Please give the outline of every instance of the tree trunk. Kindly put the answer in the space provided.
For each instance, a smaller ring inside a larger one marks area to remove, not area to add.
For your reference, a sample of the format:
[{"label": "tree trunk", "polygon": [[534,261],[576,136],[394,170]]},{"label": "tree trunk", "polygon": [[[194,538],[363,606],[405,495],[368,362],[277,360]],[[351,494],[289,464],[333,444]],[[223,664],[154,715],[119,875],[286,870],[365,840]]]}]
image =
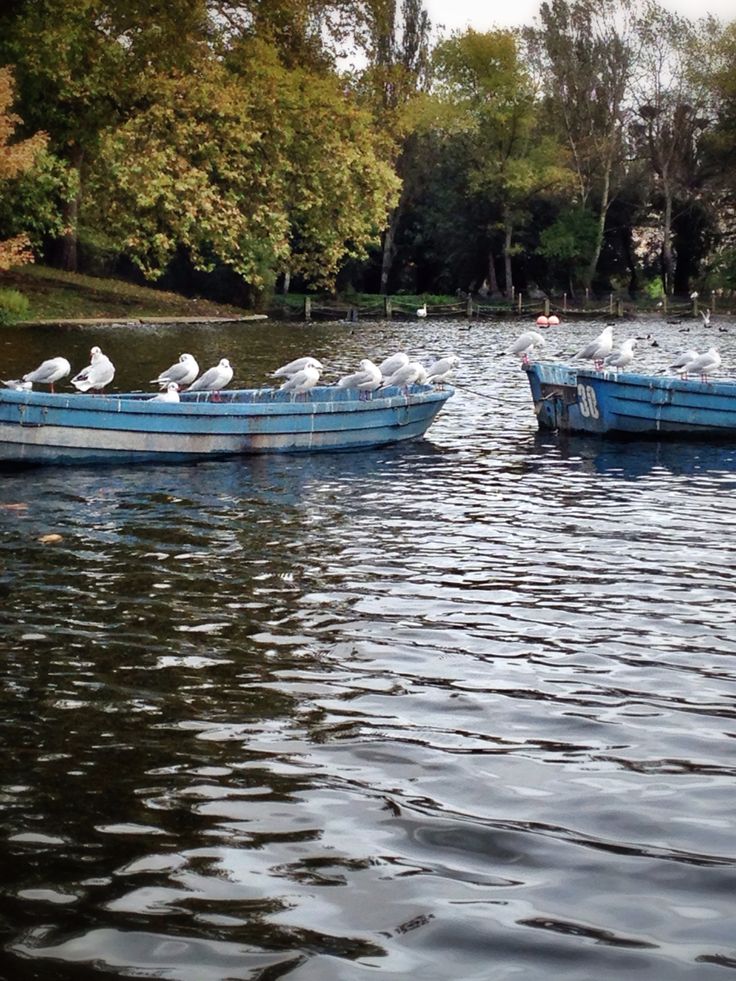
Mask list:
[{"label": "tree trunk", "polygon": [[505,295],[510,298],[512,294],[513,283],[512,276],[511,249],[513,230],[513,226],[511,217],[509,213],[505,211],[504,216],[504,229],[505,233],[504,244],[504,260],[505,282]]},{"label": "tree trunk", "polygon": [[671,189],[666,183],[663,188],[665,203],[663,222],[662,265],[662,277],[665,295],[672,295],[673,275],[672,226],[672,214],[673,206]]},{"label": "tree trunk", "polygon": [[383,240],[382,259],[379,292],[382,296],[388,294],[388,285],[395,255],[395,238],[399,223],[401,207],[401,201],[398,206],[393,210],[389,216],[388,226],[385,231]]},{"label": "tree trunk", "polygon": [[495,256],[491,251],[488,258],[488,279],[490,294],[497,297],[500,293],[495,266]]},{"label": "tree trunk", "polygon": [[69,164],[71,168],[77,171],[78,181],[78,191],[72,199],[63,201],[61,208],[65,226],[65,231],[57,243],[57,265],[65,271],[76,272],[78,268],[78,219],[81,196],[81,174],[84,152],[77,144],[70,149]]},{"label": "tree trunk", "polygon": [[593,282],[603,245],[607,212],[609,208],[611,165],[607,164],[604,176],[604,181],[602,193],[596,233],[596,238],[593,251],[585,275],[584,286],[590,288]]}]

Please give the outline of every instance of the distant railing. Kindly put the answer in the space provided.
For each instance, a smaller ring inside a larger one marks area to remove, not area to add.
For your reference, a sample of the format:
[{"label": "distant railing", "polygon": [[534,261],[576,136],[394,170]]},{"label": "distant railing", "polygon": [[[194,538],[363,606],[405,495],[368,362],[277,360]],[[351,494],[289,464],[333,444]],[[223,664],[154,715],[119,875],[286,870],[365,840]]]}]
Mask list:
[{"label": "distant railing", "polygon": [[[541,298],[525,298],[520,291],[514,295],[513,303],[507,300],[487,302],[476,297],[463,298],[453,302],[433,304],[426,303],[417,309],[416,301],[408,301],[401,297],[381,296],[372,302],[330,301],[318,301],[311,297],[305,297],[300,307],[279,306],[275,312],[282,317],[289,317],[303,321],[324,320],[352,323],[361,320],[451,319],[498,319],[561,316],[568,318],[630,317],[643,312],[669,317],[699,317],[699,297],[676,301],[665,297],[656,306],[640,305],[610,293],[606,299],[585,297],[581,304],[568,299],[566,293],[559,299]],[[714,311],[716,297],[711,297],[707,310]]]}]

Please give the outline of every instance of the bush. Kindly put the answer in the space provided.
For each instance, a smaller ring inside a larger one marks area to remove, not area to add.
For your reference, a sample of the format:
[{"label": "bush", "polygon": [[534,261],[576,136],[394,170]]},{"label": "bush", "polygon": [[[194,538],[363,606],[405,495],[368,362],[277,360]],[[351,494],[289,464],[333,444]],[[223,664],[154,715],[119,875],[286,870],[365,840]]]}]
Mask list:
[{"label": "bush", "polygon": [[28,316],[30,305],[27,297],[18,291],[13,289],[0,289],[0,325],[9,324],[21,320],[26,319]]}]

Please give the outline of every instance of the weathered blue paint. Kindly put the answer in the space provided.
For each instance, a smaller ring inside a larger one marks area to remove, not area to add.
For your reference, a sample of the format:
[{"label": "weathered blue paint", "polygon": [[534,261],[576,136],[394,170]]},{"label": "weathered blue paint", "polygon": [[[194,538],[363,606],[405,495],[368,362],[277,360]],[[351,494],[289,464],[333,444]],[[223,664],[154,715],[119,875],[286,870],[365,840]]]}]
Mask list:
[{"label": "weathered blue paint", "polygon": [[548,362],[536,362],[525,366],[540,429],[587,433],[628,433],[644,435],[680,434],[714,436],[736,436],[736,382],[705,382],[668,376],[578,370],[569,366]]},{"label": "weathered blue paint", "polygon": [[372,447],[422,437],[453,390],[413,385],[406,393],[396,388],[385,389],[370,399],[360,399],[355,392],[334,386],[315,387],[304,400],[274,388],[222,392],[219,398],[206,393],[183,393],[180,403],[152,402],[150,394],[96,395],[70,395],[0,390],[0,462],[55,463],[190,460],[249,453],[355,449]]}]

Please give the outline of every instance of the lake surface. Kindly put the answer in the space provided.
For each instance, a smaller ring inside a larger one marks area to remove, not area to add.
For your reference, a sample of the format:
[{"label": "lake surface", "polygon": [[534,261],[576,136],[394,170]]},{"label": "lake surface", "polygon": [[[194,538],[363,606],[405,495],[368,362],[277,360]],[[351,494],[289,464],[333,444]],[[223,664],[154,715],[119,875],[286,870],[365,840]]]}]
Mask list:
[{"label": "lake surface", "polygon": [[[112,976],[203,981],[234,979],[345,981],[370,977],[542,981],[724,979],[736,971],[736,506],[736,448],[538,435],[525,377],[502,352],[527,324],[459,322],[2,329],[0,375],[13,378],[50,356],[64,353],[79,371],[95,343],[116,361],[118,390],[140,387],[187,350],[206,368],[226,355],[236,367],[236,385],[259,385],[282,362],[307,353],[319,357],[335,378],[364,356],[460,354],[459,388],[422,442],[363,453],[249,458],[194,466],[39,469],[0,473],[0,978],[45,981]],[[736,322],[720,320],[708,330],[694,322],[620,324],[615,336],[640,335],[638,366],[659,369],[680,346],[719,346],[726,376],[736,373]],[[579,322],[549,330],[549,352],[571,354],[603,326]]]}]

